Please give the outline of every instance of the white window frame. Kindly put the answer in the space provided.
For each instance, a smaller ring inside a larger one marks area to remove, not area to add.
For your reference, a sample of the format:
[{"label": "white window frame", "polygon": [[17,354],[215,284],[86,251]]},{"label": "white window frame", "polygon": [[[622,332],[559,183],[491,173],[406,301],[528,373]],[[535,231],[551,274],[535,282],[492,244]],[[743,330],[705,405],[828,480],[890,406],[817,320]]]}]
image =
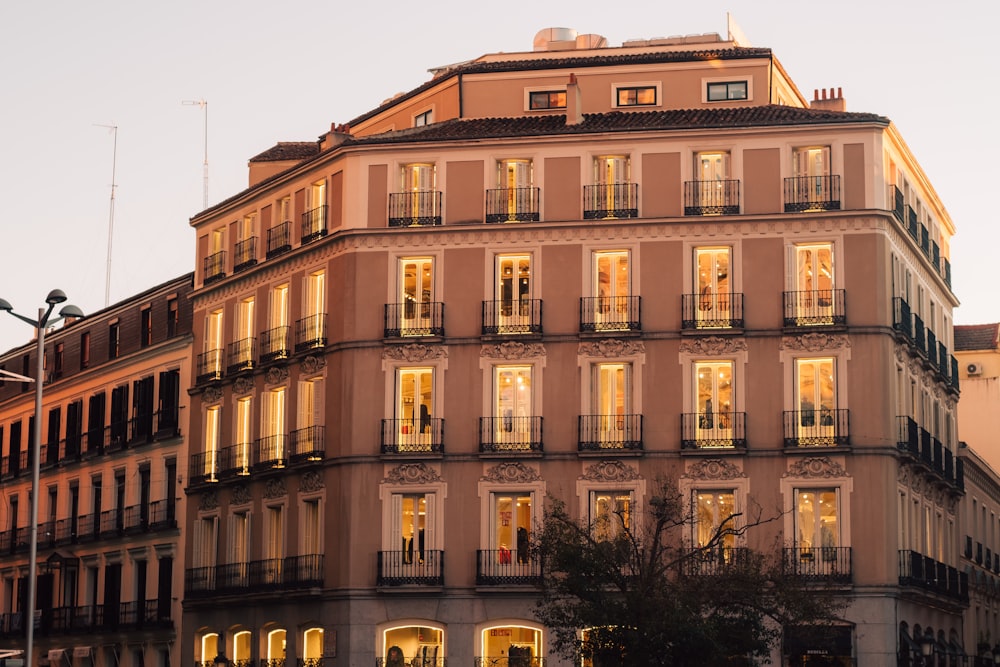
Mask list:
[{"label": "white window frame", "polygon": [[400,546],[395,539],[395,496],[404,496],[422,495],[431,499],[430,506],[426,508],[424,550],[439,550],[446,544],[444,530],[444,502],[447,496],[447,486],[445,482],[420,484],[381,484],[379,491],[383,515],[381,544],[384,551],[400,551]]},{"label": "white window frame", "polygon": [[[525,112],[534,113],[546,113],[550,112],[561,113],[565,113],[569,105],[567,86],[563,84],[561,85],[537,86],[525,87],[523,91],[523,106]],[[567,96],[567,101],[565,106],[559,107],[549,107],[542,109],[533,109],[531,106],[531,97],[532,93],[544,93],[562,93]]]},{"label": "white window frame", "polygon": [[[747,103],[753,101],[754,97],[753,83],[754,78],[751,74],[743,75],[712,77],[701,77],[701,100],[703,104]],[[746,98],[719,100],[709,100],[708,93],[709,84],[734,83],[739,83],[743,81],[746,85],[747,94]]]},{"label": "white window frame", "polygon": [[[838,516],[840,547],[851,547],[851,495],[853,491],[853,479],[849,477],[794,477],[786,474],[780,478],[779,485],[785,511],[783,525],[786,545],[790,546],[797,544],[796,523],[796,493],[800,491],[810,491],[836,489],[838,493]],[[831,460],[843,467],[842,457],[832,457]]]},{"label": "white window frame", "polygon": [[[611,89],[611,108],[616,109],[649,109],[658,108],[663,106],[663,94],[661,81],[639,81],[637,82],[620,82],[612,84]],[[655,92],[655,100],[653,104],[619,104],[619,92],[623,89],[638,89],[640,88],[652,88]]]}]

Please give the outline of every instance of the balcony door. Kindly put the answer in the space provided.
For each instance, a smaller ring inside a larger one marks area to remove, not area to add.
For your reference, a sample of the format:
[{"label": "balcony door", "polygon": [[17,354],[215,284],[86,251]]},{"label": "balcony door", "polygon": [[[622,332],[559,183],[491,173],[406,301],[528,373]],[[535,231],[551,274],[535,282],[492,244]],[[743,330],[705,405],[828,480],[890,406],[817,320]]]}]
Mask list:
[{"label": "balcony door", "polygon": [[793,150],[793,173],[796,185],[795,200],[799,202],[827,202],[834,199],[830,177],[831,171],[831,159],[829,146],[797,148]]},{"label": "balcony door", "polygon": [[402,169],[402,192],[411,193],[404,205],[403,218],[418,219],[437,216],[435,200],[432,194],[435,189],[435,166],[431,163],[414,163],[405,165]]},{"label": "balcony door", "polygon": [[834,561],[836,557],[836,547],[840,546],[838,493],[836,488],[821,488],[817,489],[796,489],[795,494],[795,543],[799,550],[799,558],[803,560],[814,560]]},{"label": "balcony door", "polygon": [[796,409],[800,412],[796,423],[798,432],[797,436],[800,441],[833,441],[835,434],[835,412],[837,404],[835,377],[835,364],[832,358],[796,359]]},{"label": "balcony door", "polygon": [[602,363],[595,366],[595,380],[594,409],[599,421],[598,442],[605,443],[609,446],[617,446],[629,439],[626,435],[626,415],[632,414],[630,389],[631,379],[631,365],[623,363]]},{"label": "balcony door", "polygon": [[716,248],[695,248],[695,256],[697,300],[695,312],[695,320],[698,328],[728,327],[732,320],[731,311],[732,285],[730,276],[731,258],[731,250],[728,246]]},{"label": "balcony door", "polygon": [[503,212],[507,213],[509,220],[517,220],[517,214],[533,212],[530,209],[531,198],[525,192],[532,184],[532,164],[530,160],[524,159],[507,159],[498,162],[498,188],[505,190],[505,200]]},{"label": "balcony door", "polygon": [[532,290],[531,255],[501,255],[496,258],[496,276],[497,328],[501,331],[530,331],[532,324]]},{"label": "balcony door", "polygon": [[795,302],[795,318],[818,324],[832,324],[834,320],[834,269],[833,246],[829,243],[799,245],[795,247],[796,290],[798,291]]},{"label": "balcony door", "polygon": [[493,558],[487,561],[498,566],[494,576],[509,575],[514,572],[524,572],[524,564],[530,563],[529,542],[534,518],[532,512],[532,496],[530,492],[522,493],[493,493],[490,546]]},{"label": "balcony door", "polygon": [[601,195],[597,198],[597,204],[611,216],[616,211],[633,208],[630,200],[630,191],[627,185],[630,181],[629,166],[629,158],[625,155],[607,155],[595,158],[594,169],[594,184],[600,186]]},{"label": "balcony door", "polygon": [[629,251],[603,251],[594,253],[593,275],[594,279],[593,291],[598,298],[595,305],[594,322],[601,330],[618,329],[627,329],[632,318],[629,307],[630,285],[630,264]]},{"label": "balcony door", "polygon": [[495,398],[494,415],[495,443],[502,445],[526,445],[532,442],[533,401],[532,396],[532,366],[501,366],[494,369],[494,394]]},{"label": "balcony door", "polygon": [[702,548],[710,545],[718,547],[722,550],[732,549],[735,545],[735,534],[727,531],[735,529],[734,516],[736,512],[735,507],[735,494],[733,490],[700,490],[695,492],[695,497],[697,517],[695,541],[695,546]]},{"label": "balcony door", "polygon": [[418,577],[427,576],[426,571],[433,568],[434,556],[428,552],[434,550],[433,520],[428,519],[433,517],[435,496],[431,493],[396,493],[391,496],[392,508],[390,544],[386,550],[400,556],[390,558],[387,564],[393,577]]},{"label": "balcony door", "polygon": [[696,164],[697,178],[700,182],[698,191],[699,195],[697,205],[709,210],[715,210],[730,203],[726,196],[726,183],[729,179],[730,167],[729,152],[713,151],[715,152],[704,152],[696,154]]},{"label": "balcony door", "polygon": [[432,320],[433,282],[433,259],[429,257],[421,258],[404,258],[399,260],[399,302],[401,306],[399,328],[402,335],[425,335],[431,331],[434,324]]},{"label": "balcony door", "polygon": [[697,403],[696,416],[696,440],[708,446],[732,446],[734,440],[733,429],[734,414],[733,361],[718,361],[716,362],[696,362],[695,367],[695,394]]},{"label": "balcony door", "polygon": [[400,451],[427,450],[432,442],[433,388],[433,368],[402,368],[397,371],[396,438]]}]

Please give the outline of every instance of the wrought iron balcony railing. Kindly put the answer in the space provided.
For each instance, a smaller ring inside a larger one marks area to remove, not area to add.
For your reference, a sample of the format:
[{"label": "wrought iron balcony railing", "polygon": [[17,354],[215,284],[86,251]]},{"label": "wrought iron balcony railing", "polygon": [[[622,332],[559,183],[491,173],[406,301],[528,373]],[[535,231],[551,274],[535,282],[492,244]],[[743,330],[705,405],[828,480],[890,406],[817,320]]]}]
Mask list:
[{"label": "wrought iron balcony railing", "polygon": [[313,425],[294,430],[289,433],[290,459],[292,464],[318,462],[325,459],[325,425]]},{"label": "wrought iron balcony railing", "polygon": [[386,454],[443,453],[444,419],[428,417],[420,419],[383,419],[381,423],[381,453]]},{"label": "wrought iron balcony railing", "polygon": [[699,413],[685,413],[681,415],[681,443],[682,449],[723,449],[730,448],[741,449],[746,448],[746,435],[745,430],[746,412],[701,412]]},{"label": "wrought iron balcony railing", "polygon": [[301,233],[300,242],[303,244],[308,243],[324,236],[327,234],[327,205],[324,204],[303,213],[301,220]]},{"label": "wrought iron balcony railing", "polygon": [[257,237],[253,236],[244,240],[237,242],[235,247],[234,268],[234,272],[239,272],[256,265],[257,261],[256,247]]},{"label": "wrought iron balcony railing", "polygon": [[542,299],[507,299],[509,300],[483,301],[482,335],[529,334],[542,334]]},{"label": "wrought iron balcony railing", "polygon": [[295,352],[297,353],[324,348],[327,344],[326,313],[317,313],[295,321]]},{"label": "wrought iron balcony railing", "polygon": [[444,316],[444,304],[440,302],[409,302],[385,304],[384,313],[384,338],[432,336],[444,336],[443,320]]},{"label": "wrought iron balcony railing", "polygon": [[292,250],[290,233],[291,225],[291,221],[284,221],[267,230],[267,243],[266,258],[270,259]]},{"label": "wrought iron balcony railing", "polygon": [[447,667],[447,658],[443,656],[427,655],[423,655],[407,656],[405,655],[401,657],[402,663],[389,662],[383,657],[377,657],[375,661],[375,667],[394,667],[394,665],[399,664],[406,666],[414,665],[430,667]]},{"label": "wrought iron balcony railing", "polygon": [[784,447],[820,447],[843,446],[849,444],[849,409],[822,408],[783,412]]},{"label": "wrought iron balcony railing", "polygon": [[688,576],[716,576],[734,573],[749,564],[751,553],[747,547],[727,547],[717,546],[712,548],[706,548],[696,547],[689,550],[681,564],[681,571]]},{"label": "wrought iron balcony railing", "polygon": [[846,324],[846,297],[844,289],[830,289],[826,290],[788,291],[783,293],[784,327],[800,327],[842,325]]},{"label": "wrought iron balcony railing", "polygon": [[943,595],[959,601],[967,603],[969,599],[968,582],[968,574],[917,552],[909,550],[899,550],[899,584],[905,586],[913,586]]},{"label": "wrought iron balcony railing", "polygon": [[196,377],[196,384],[221,380],[223,375],[222,366],[222,355],[223,351],[220,349],[214,349],[198,354],[196,361],[197,366]]},{"label": "wrought iron balcony railing", "polygon": [[916,313],[913,313],[913,342],[916,349],[921,353],[926,354],[926,330],[922,320]]},{"label": "wrought iron balcony railing", "polygon": [[218,463],[220,478],[228,478],[242,476],[248,476],[251,471],[251,453],[252,443],[248,442],[245,442],[224,448],[219,452]]},{"label": "wrought iron balcony railing", "polygon": [[522,187],[520,188],[510,188],[488,189],[486,193],[486,211],[485,222],[490,223],[519,222],[539,222],[539,187]]},{"label": "wrought iron balcony railing", "polygon": [[501,416],[503,417],[480,417],[480,452],[487,453],[501,452],[505,453],[520,452],[542,452],[542,417]]},{"label": "wrought iron balcony railing", "polygon": [[684,216],[725,215],[740,214],[740,180],[696,180],[684,182]]},{"label": "wrought iron balcony railing", "polygon": [[185,593],[192,597],[204,597],[216,594],[229,594],[245,592],[258,592],[292,590],[323,585],[323,571],[324,556],[320,554],[303,555],[230,563],[204,567],[190,568],[185,571]]},{"label": "wrought iron balcony railing", "polygon": [[228,346],[226,374],[231,376],[243,372],[251,371],[255,368],[256,350],[256,338],[251,337],[230,343]]},{"label": "wrought iron balcony railing", "polygon": [[191,464],[188,473],[189,484],[192,486],[208,483],[216,483],[219,479],[220,468],[219,465],[219,451],[212,451],[196,453],[191,455]]},{"label": "wrought iron balcony railing", "polygon": [[220,251],[209,255],[204,258],[203,267],[203,283],[206,284],[220,280],[226,277],[225,269],[226,259],[226,251]]},{"label": "wrought iron balcony railing", "polygon": [[588,185],[584,186],[584,220],[633,218],[638,217],[638,183],[610,183],[608,184]]},{"label": "wrought iron balcony railing", "polygon": [[827,175],[825,176],[806,176],[788,177],[784,179],[784,212],[797,212],[835,210],[840,210],[841,204],[840,175]]},{"label": "wrought iron balcony railing", "polygon": [[889,198],[893,213],[899,223],[905,227],[905,213],[904,196],[901,190],[895,185],[889,185]]},{"label": "wrought iron balcony railing", "polygon": [[396,193],[389,193],[389,214],[388,223],[390,227],[440,225],[442,224],[442,193],[438,191],[420,191]]},{"label": "wrought iron balcony railing", "polygon": [[502,547],[498,549],[477,550],[477,561],[476,584],[482,586],[532,585],[540,582],[541,572],[541,562],[531,554],[525,544],[522,549]]},{"label": "wrought iron balcony railing", "polygon": [[639,414],[623,414],[621,415],[580,415],[578,419],[578,430],[579,434],[578,445],[580,451],[601,451],[642,450],[642,437],[643,415]]},{"label": "wrought iron balcony railing", "polygon": [[260,334],[259,360],[261,364],[267,364],[288,359],[291,353],[291,328],[286,325],[272,328]]},{"label": "wrought iron balcony railing", "polygon": [[852,579],[852,547],[820,546],[783,548],[783,572],[808,580],[825,581],[846,584],[850,583]]},{"label": "wrought iron balcony railing", "polygon": [[682,329],[716,329],[743,328],[744,324],[743,313],[743,293],[714,293],[710,291],[700,294],[682,294]]},{"label": "wrought iron balcony railing", "polygon": [[377,555],[377,586],[443,586],[444,576],[444,551],[423,549],[414,547],[406,550],[388,551],[379,551]]},{"label": "wrought iron balcony railing", "polygon": [[[533,656],[525,654],[524,655],[475,657],[475,662],[474,667],[544,667],[548,664],[544,656]],[[597,665],[598,664],[595,660],[592,664]]]},{"label": "wrought iron balcony railing", "polygon": [[912,342],[913,336],[913,323],[911,311],[909,305],[906,300],[900,297],[893,297],[893,328]]},{"label": "wrought iron balcony railing", "polygon": [[640,317],[641,296],[615,296],[613,297],[582,297],[580,301],[580,331],[587,332],[606,332],[637,331],[641,330]]},{"label": "wrought iron balcony railing", "polygon": [[920,436],[918,424],[911,417],[900,414],[897,418],[898,435],[897,440],[897,448],[908,453],[915,458],[920,458]]},{"label": "wrought iron balcony railing", "polygon": [[914,241],[918,241],[919,237],[919,225],[917,213],[915,209],[910,205],[906,205],[906,230]]},{"label": "wrought iron balcony railing", "polygon": [[254,470],[278,469],[287,467],[289,454],[288,447],[288,439],[286,434],[276,434],[258,438],[254,444],[254,455],[252,461]]}]

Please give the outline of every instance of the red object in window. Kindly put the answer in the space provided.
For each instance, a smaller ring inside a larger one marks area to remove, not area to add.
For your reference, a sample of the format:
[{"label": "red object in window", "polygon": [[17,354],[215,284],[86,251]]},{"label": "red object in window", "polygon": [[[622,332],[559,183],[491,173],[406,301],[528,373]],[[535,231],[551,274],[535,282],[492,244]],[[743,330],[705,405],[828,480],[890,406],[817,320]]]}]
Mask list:
[{"label": "red object in window", "polygon": [[502,564],[511,564],[511,554],[509,549],[505,547],[501,547],[499,550],[499,562]]}]

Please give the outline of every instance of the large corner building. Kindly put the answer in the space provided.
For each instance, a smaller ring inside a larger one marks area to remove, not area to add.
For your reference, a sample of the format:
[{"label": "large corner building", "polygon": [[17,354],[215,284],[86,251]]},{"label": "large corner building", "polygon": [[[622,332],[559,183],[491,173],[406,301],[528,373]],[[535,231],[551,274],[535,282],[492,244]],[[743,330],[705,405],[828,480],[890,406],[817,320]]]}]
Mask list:
[{"label": "large corner building", "polygon": [[237,665],[364,666],[407,665],[562,665],[532,610],[538,567],[525,548],[551,494],[588,520],[620,507],[639,514],[656,479],[676,479],[700,521],[686,538],[694,547],[719,519],[754,503],[787,513],[734,548],[784,544],[784,567],[836,587],[849,602],[842,625],[817,644],[788,629],[774,656],[778,664],[801,665],[822,655],[835,665],[912,665],[925,644],[940,658],[974,654],[978,637],[964,619],[969,606],[968,573],[959,549],[964,478],[955,429],[959,374],[953,353],[950,242],[955,227],[927,178],[888,117],[847,111],[839,89],[803,96],[771,51],[708,35],[607,45],[603,37],[554,28],[538,34],[532,51],[494,54],[434,71],[431,80],[311,142],[283,142],[250,160],[250,187],[191,219],[197,237],[189,459],[186,464],[183,664],[210,663],[220,654]]}]

